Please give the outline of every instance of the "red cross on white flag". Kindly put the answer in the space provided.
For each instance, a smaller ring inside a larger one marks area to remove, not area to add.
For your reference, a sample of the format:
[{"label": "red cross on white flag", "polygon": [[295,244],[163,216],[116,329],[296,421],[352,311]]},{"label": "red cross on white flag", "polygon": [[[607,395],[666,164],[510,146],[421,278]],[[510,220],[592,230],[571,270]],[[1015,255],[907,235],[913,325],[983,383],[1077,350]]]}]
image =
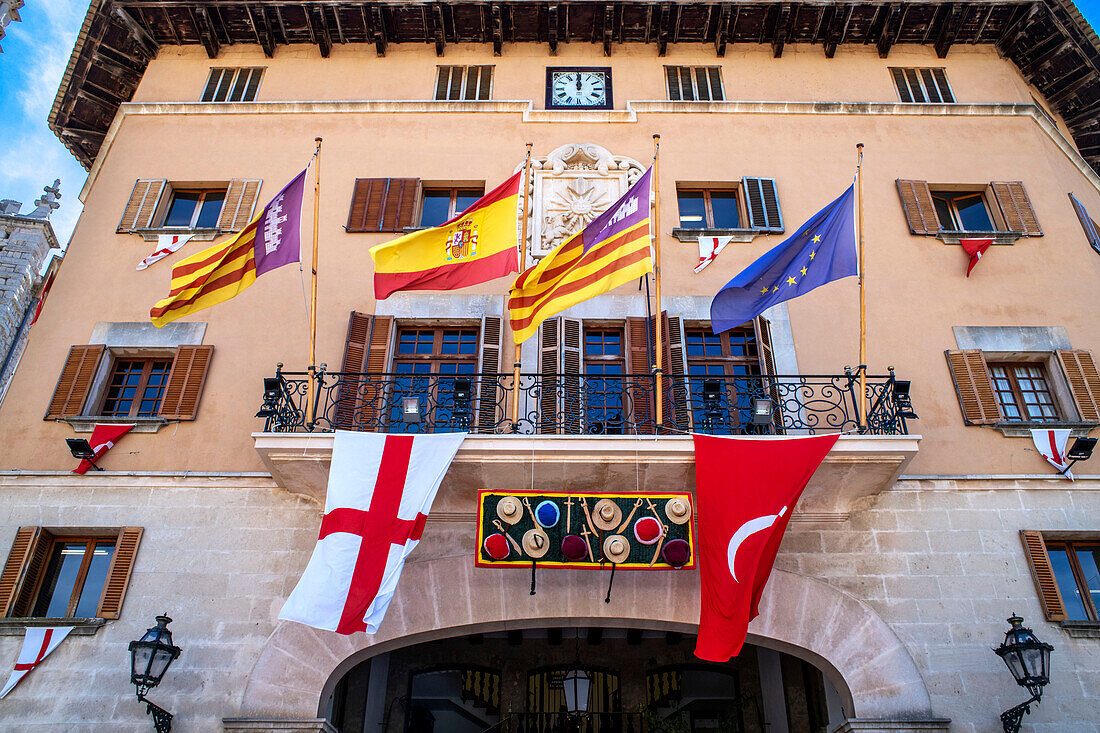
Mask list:
[{"label": "red cross on white flag", "polygon": [[6,684],[0,692],[0,698],[5,697],[16,685],[21,679],[42,662],[67,636],[74,627],[26,627],[24,642],[13,670]]},{"label": "red cross on white flag", "polygon": [[336,431],[324,514],[317,544],[300,581],[283,606],[279,618],[349,635],[357,631],[376,632],[393,597],[406,557],[414,550],[423,532],[425,521],[440,484],[466,434],[398,435]]},{"label": "red cross on white flag", "polygon": [[730,236],[700,236],[698,239],[699,251],[699,261],[694,270],[695,273],[699,273],[716,258],[716,257],[733,238]]},{"label": "red cross on white flag", "polygon": [[180,235],[163,235],[158,235],[158,247],[153,253],[144,259],[138,264],[136,269],[140,271],[145,269],[156,262],[175,252],[193,238],[194,234]]},{"label": "red cross on white flag", "polygon": [[1061,473],[1071,480],[1076,479],[1068,469],[1070,464],[1065,455],[1065,448],[1071,433],[1070,429],[1031,429],[1033,442],[1040,454]]}]

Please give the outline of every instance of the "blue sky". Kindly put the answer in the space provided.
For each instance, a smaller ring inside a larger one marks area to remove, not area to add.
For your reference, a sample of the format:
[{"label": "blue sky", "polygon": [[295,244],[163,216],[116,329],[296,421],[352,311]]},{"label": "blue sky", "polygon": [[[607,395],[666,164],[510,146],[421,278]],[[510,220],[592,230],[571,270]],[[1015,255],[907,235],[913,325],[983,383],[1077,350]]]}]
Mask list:
[{"label": "blue sky", "polygon": [[[67,243],[82,206],[76,197],[86,178],[86,173],[48,128],[46,120],[88,4],[87,0],[27,0],[27,4],[19,11],[22,21],[10,23],[1,42],[4,51],[0,55],[0,197],[22,201],[24,213],[28,212],[34,200],[42,194],[42,187],[59,177],[62,182],[61,208],[50,218],[62,245]],[[1100,0],[1078,0],[1077,5],[1095,29],[1100,21]]]}]

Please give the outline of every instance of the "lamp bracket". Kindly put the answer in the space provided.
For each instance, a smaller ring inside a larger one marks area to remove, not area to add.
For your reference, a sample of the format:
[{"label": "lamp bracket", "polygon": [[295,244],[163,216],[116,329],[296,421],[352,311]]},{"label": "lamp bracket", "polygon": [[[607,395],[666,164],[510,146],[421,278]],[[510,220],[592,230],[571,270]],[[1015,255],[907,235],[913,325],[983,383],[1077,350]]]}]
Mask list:
[{"label": "lamp bracket", "polygon": [[143,693],[139,692],[138,697],[139,701],[144,702],[147,706],[147,714],[152,715],[156,733],[170,733],[173,715],[145,698]]},{"label": "lamp bracket", "polygon": [[1030,707],[1032,703],[1038,704],[1040,700],[1039,695],[1033,695],[1032,698],[1004,712],[1000,716],[1005,733],[1019,733],[1022,719],[1025,714],[1030,714]]}]

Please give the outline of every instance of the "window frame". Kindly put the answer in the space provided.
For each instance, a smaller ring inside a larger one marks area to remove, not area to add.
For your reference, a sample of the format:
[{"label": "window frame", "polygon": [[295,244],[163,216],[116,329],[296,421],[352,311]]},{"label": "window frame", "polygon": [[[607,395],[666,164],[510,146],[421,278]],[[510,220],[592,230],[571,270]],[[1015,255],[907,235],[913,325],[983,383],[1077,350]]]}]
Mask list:
[{"label": "window frame", "polygon": [[[163,213],[153,220],[159,220],[159,229],[189,231],[197,229],[217,229],[225,208],[225,204],[228,197],[228,188],[212,188],[170,187],[169,194],[165,203]],[[189,221],[186,225],[168,225],[167,220],[178,194],[195,193],[200,195],[196,202]],[[214,227],[198,227],[197,224],[208,194],[220,193],[222,197],[222,203],[215,218]]]},{"label": "window frame", "polygon": [[[110,543],[113,562],[115,547],[117,543],[117,536],[113,539],[108,536],[51,534],[49,546],[45,553],[47,560],[38,577],[32,594],[33,598],[30,604],[30,614],[27,618],[76,618],[75,613],[84,589],[91,563],[98,545]],[[64,614],[60,616],[38,615],[35,611],[42,602],[42,595],[50,575],[50,561],[58,545],[83,542],[85,549],[74,585]],[[110,576],[110,563],[104,577],[103,584],[98,593],[97,609]]]},{"label": "window frame", "polygon": [[[477,418],[474,396],[478,389],[478,375],[483,337],[480,323],[463,319],[454,321],[439,320],[421,321],[411,319],[394,322],[388,365],[389,388],[392,392],[389,407],[382,415],[388,433],[408,431],[392,429],[401,423],[400,415],[395,419],[393,410],[401,408],[398,395],[421,397],[421,427],[413,433],[435,432],[436,425],[461,427],[464,421],[467,429],[474,424]],[[439,401],[440,383],[446,380],[453,381],[460,378],[469,378],[471,382],[471,397],[468,420],[461,420],[453,405]],[[409,331],[433,331],[432,351],[427,354],[400,354],[402,332]],[[472,354],[444,354],[442,350],[444,334],[449,331],[461,332],[470,331],[475,337]],[[466,374],[457,371],[451,374],[441,372],[440,367],[445,364],[473,364],[473,371]],[[429,364],[429,372],[397,372],[397,366],[402,363],[415,364]],[[416,389],[414,380],[404,389],[397,382],[402,379],[417,380],[428,380],[426,389]],[[449,419],[437,420],[437,412],[440,408],[448,410]]]},{"label": "window frame", "polygon": [[[994,208],[989,205],[988,186],[979,190],[963,188],[957,189],[950,187],[934,187],[930,186],[929,191],[936,216],[942,231],[947,232],[970,233],[986,233],[1006,231],[1004,223],[1000,221]],[[960,198],[978,196],[992,228],[988,229],[963,229],[957,202]],[[939,208],[935,203],[943,200],[953,220],[946,223],[942,221]]]},{"label": "window frame", "polygon": [[[1065,411],[1058,398],[1058,394],[1045,361],[1021,361],[987,360],[986,364],[993,387],[995,396],[1001,408],[1002,416],[1006,422],[1023,423],[1062,423],[1067,421]],[[1050,418],[1032,416],[1027,408],[1028,404],[1024,398],[1025,391],[1020,386],[1017,370],[1022,368],[1033,368],[1038,370],[1046,388],[1045,393],[1050,399],[1050,405],[1055,414]],[[993,372],[994,368],[1003,368],[1009,384],[1009,390],[1006,394],[1011,394],[1014,401],[1013,405],[1020,414],[1019,418],[1010,418],[1005,411],[1006,403],[1001,398],[1005,391],[998,388],[997,381],[1000,377]]]},{"label": "window frame", "polygon": [[[888,67],[899,102],[905,104],[956,104],[957,100],[946,76],[946,67]],[[928,92],[928,82],[926,75],[931,76],[935,87],[935,92],[941,101],[933,101]],[[909,77],[910,71],[913,75],[922,99],[918,101],[914,93],[913,80]],[[905,82],[905,91],[911,99],[907,101],[904,97],[900,83]]]},{"label": "window frame", "polygon": [[[200,96],[200,102],[222,104],[254,101],[261,85],[266,67],[210,67],[206,83]],[[216,99],[228,72],[232,72],[231,80],[227,86],[225,94],[222,99]],[[236,90],[240,86],[242,77],[244,81],[240,96],[236,99],[231,98]],[[217,79],[213,78],[216,72],[218,75]]]},{"label": "window frame", "polygon": [[[106,374],[106,380],[102,386],[101,393],[97,401],[98,406],[95,415],[116,418],[156,418],[161,409],[175,359],[174,355],[143,355],[141,356],[113,356]],[[111,392],[115,376],[121,363],[142,363],[142,370],[128,413],[106,413],[107,402],[112,399]],[[167,362],[167,367],[156,401],[156,409],[153,415],[140,415],[140,406],[146,399],[145,394],[154,363]]]},{"label": "window frame", "polygon": [[[469,207],[461,212],[456,211],[459,191],[480,191],[477,198],[485,196],[484,183],[478,184],[464,185],[453,183],[435,184],[422,182],[420,186],[418,208],[416,218],[417,226],[421,229],[437,227],[466,211]],[[449,195],[448,211],[446,217],[442,221],[435,223],[425,223],[423,219],[424,213],[424,205],[429,191],[436,192],[448,191]]]},{"label": "window frame", "polygon": [[[495,81],[495,65],[482,65],[478,64],[466,65],[445,65],[441,64],[436,67],[437,71],[434,88],[433,101],[461,102],[474,101],[491,101],[493,97],[493,88]],[[461,69],[462,79],[458,92],[458,98],[450,97],[454,84],[453,77],[456,69]],[[476,84],[475,93],[473,97],[468,96],[470,79],[470,71],[474,68],[478,69],[478,78]],[[485,97],[481,96],[483,73],[489,73],[489,82]],[[447,84],[446,89],[441,87],[442,76],[444,68],[448,70]],[[441,92],[445,95],[440,97]]]},{"label": "window frame", "polygon": [[[724,82],[721,75],[722,67],[718,65],[665,65],[665,75],[666,95],[669,101],[706,102],[725,101]],[[705,75],[707,84],[708,99],[701,99],[699,91],[699,74]],[[692,98],[686,100],[683,95],[684,85],[683,81],[685,72],[689,78]],[[677,85],[677,97],[673,98],[672,81],[675,74]],[[718,96],[714,94],[714,83],[716,79]]]},{"label": "window frame", "polygon": [[[1058,539],[1048,533],[1044,533],[1043,539],[1048,555],[1052,549],[1065,550],[1076,585],[1075,589],[1080,597],[1088,621],[1094,623],[1100,623],[1100,614],[1095,603],[1092,598],[1092,592],[1088,585],[1084,571],[1077,556],[1077,546],[1089,545],[1094,546],[1100,545],[1100,538],[1075,540],[1069,539]],[[1063,605],[1065,605],[1066,589],[1058,585],[1058,590],[1063,599]],[[1066,621],[1074,622],[1068,618],[1068,609]],[[1057,585],[1057,573],[1054,579]]]},{"label": "window frame", "polygon": [[[727,187],[715,186],[677,185],[676,191],[678,211],[677,228],[682,229],[706,231],[707,230],[741,230],[746,219],[746,212],[744,208],[744,196],[740,185],[735,183]],[[711,198],[713,192],[728,192],[733,194],[738,220],[736,227],[716,227]],[[685,226],[680,211],[680,193],[703,193],[705,221],[702,226]]]}]

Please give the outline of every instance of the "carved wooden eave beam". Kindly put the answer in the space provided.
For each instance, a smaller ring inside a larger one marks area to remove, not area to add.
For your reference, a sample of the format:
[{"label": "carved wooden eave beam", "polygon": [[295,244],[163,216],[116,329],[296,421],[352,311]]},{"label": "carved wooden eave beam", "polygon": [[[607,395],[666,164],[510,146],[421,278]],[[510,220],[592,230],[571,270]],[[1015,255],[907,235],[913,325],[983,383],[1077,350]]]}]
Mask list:
[{"label": "carved wooden eave beam", "polygon": [[888,58],[891,48],[897,41],[900,35],[908,8],[905,4],[892,4],[890,8],[888,17],[885,23],[881,34],[876,41],[876,45],[879,57],[884,59]]},{"label": "carved wooden eave beam", "polygon": [[159,49],[159,45],[146,28],[124,9],[119,7],[115,7],[114,11],[116,15],[130,31],[135,40],[142,49],[148,54],[150,58],[155,57]]},{"label": "carved wooden eave beam", "polygon": [[422,6],[421,11],[425,38],[430,42],[434,42],[436,55],[441,58],[444,54],[446,39],[444,25],[442,3],[435,3],[430,6]]},{"label": "carved wooden eave beam", "polygon": [[1034,48],[1038,55],[1019,69],[1025,77],[1032,77],[1041,71],[1055,59],[1063,54],[1073,46],[1072,42],[1064,39],[1056,34],[1052,34]]},{"label": "carved wooden eave beam", "polygon": [[934,46],[938,58],[945,58],[957,38],[959,29],[964,23],[970,6],[951,4],[941,9],[940,15],[942,20]]},{"label": "carved wooden eave beam", "polygon": [[1093,80],[1094,72],[1088,64],[1082,63],[1073,71],[1063,77],[1063,83],[1053,88],[1045,95],[1048,103],[1052,106],[1057,107],[1071,95],[1075,93]]},{"label": "carved wooden eave beam", "polygon": [[665,57],[667,50],[667,46],[671,33],[669,27],[670,23],[671,7],[670,3],[662,3],[660,7],[657,29],[657,52],[659,57]]},{"label": "carved wooden eave beam", "polygon": [[615,8],[613,4],[607,3],[604,9],[603,36],[603,53],[605,57],[610,57],[612,52],[612,44],[614,40],[614,24]]},{"label": "carved wooden eave beam", "polygon": [[996,44],[999,53],[1004,56],[1010,56],[1015,53],[1017,44],[1026,36],[1027,28],[1031,22],[1040,11],[1042,5],[1037,2],[1018,9],[1002,33]]},{"label": "carved wooden eave beam", "polygon": [[720,9],[720,14],[715,36],[715,50],[716,56],[720,58],[724,57],[730,29],[730,20],[732,16],[731,7],[727,4],[723,4]]},{"label": "carved wooden eave beam", "polygon": [[[219,53],[220,46],[214,26],[212,22],[207,8],[203,6],[199,6],[190,12],[192,21],[198,29],[201,41],[210,59],[216,59]],[[259,38],[257,33],[257,42],[259,45]]]},{"label": "carved wooden eave beam", "polygon": [[490,20],[493,49],[493,55],[497,57],[502,56],[503,36],[503,21],[501,3],[493,3],[490,9]]},{"label": "carved wooden eave beam", "polygon": [[263,50],[265,57],[272,58],[274,54],[275,44],[275,38],[267,14],[266,9],[262,7],[254,10],[250,5],[247,9],[247,16],[254,32],[257,42]]},{"label": "carved wooden eave beam", "polygon": [[834,10],[833,16],[827,28],[824,46],[824,51],[826,58],[833,58],[838,46],[844,43],[854,10],[854,6],[848,6],[846,10],[838,8]]},{"label": "carved wooden eave beam", "polygon": [[559,33],[559,8],[557,4],[550,4],[548,8],[547,39],[549,50],[551,56],[556,56],[558,51]]},{"label": "carved wooden eave beam", "polygon": [[379,57],[385,57],[387,48],[387,37],[384,19],[382,13],[381,8],[376,5],[371,8],[370,22],[369,24],[371,37],[376,47],[376,55]]}]

